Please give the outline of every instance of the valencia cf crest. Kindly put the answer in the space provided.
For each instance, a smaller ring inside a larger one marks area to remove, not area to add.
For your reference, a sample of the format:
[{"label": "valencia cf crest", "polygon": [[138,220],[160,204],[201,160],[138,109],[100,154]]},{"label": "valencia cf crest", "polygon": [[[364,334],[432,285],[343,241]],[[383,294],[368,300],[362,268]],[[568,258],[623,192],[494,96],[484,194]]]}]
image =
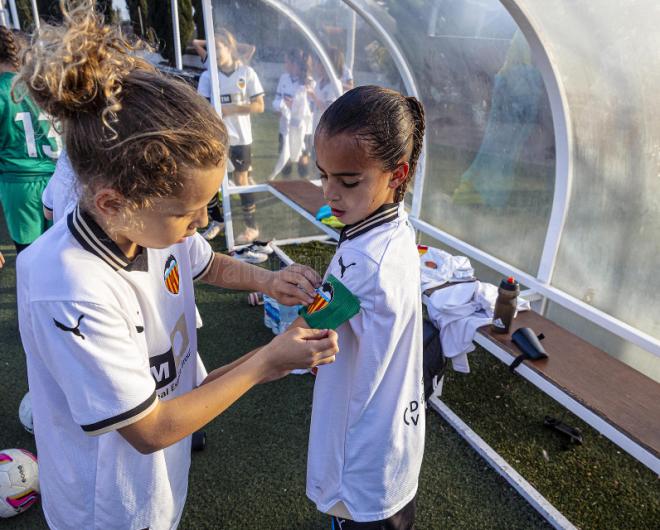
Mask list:
[{"label": "valencia cf crest", "polygon": [[313,302],[309,305],[307,309],[307,313],[310,314],[320,311],[329,305],[332,301],[334,297],[334,290],[333,286],[329,282],[325,282],[321,287],[317,289],[317,294]]},{"label": "valencia cf crest", "polygon": [[178,264],[175,257],[172,255],[170,255],[167,260],[165,265],[164,272],[164,282],[167,289],[171,294],[177,295],[179,292],[180,281],[179,274]]},{"label": "valencia cf crest", "polygon": [[241,78],[238,79],[237,84],[238,87],[241,91],[245,89],[246,85],[246,79],[241,77]]}]

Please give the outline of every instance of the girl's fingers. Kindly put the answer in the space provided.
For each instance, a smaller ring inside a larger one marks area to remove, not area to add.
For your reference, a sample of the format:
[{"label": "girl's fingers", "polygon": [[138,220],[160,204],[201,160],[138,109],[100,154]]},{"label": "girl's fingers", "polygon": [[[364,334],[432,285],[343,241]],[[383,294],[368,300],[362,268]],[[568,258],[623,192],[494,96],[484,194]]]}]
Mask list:
[{"label": "girl's fingers", "polygon": [[328,364],[335,362],[336,358],[335,354],[330,356],[322,359],[321,359],[316,362],[315,362],[313,366],[318,366]]}]

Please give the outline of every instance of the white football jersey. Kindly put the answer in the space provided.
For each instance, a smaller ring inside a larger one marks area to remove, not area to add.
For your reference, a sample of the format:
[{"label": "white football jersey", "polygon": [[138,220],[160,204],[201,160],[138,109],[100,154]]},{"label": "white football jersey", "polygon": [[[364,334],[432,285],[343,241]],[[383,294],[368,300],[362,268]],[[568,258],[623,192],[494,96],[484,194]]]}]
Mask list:
[{"label": "white football jersey", "polygon": [[[292,77],[289,73],[285,73],[280,76],[273,102],[273,110],[280,113],[280,121],[279,132],[284,136],[288,135],[290,127],[303,127],[305,134],[311,134],[311,125],[312,113],[306,85],[302,80]],[[285,102],[288,99],[293,103],[290,109]],[[312,79],[307,81],[312,86]]]},{"label": "white football jersey", "polygon": [[392,516],[412,500],[416,493],[424,446],[425,425],[423,373],[423,340],[419,261],[413,229],[401,204],[385,205],[361,222],[343,229],[337,250],[326,273],[334,275],[360,300],[361,312],[338,328],[339,350],[334,363],[319,367],[315,383],[308,456],[307,494],[321,512],[339,514],[347,511],[350,519],[360,522],[381,520]]},{"label": "white football jersey", "polygon": [[197,346],[193,279],[206,273],[214,257],[210,245],[198,234],[165,249],[145,249],[131,262],[90,216],[77,207],[21,254],[17,264],[19,326],[27,360],[44,511],[49,527],[60,529],[169,529],[177,527],[185,502],[190,458],[190,437],[155,453],[143,456],[116,431],[147,416],[159,401],[179,396],[194,389],[197,369]]},{"label": "white football jersey", "polygon": [[315,101],[313,105],[313,122],[312,133],[316,130],[321,117],[324,111],[339,97],[336,95],[335,88],[332,82],[328,81],[322,86],[320,81],[315,84],[314,91],[316,97],[321,103],[320,107]]},{"label": "white football jersey", "polygon": [[77,179],[69,158],[65,149],[63,149],[57,162],[55,170],[42,194],[42,205],[53,213],[53,222],[56,222],[75,207],[78,199],[77,192]]},{"label": "white football jersey", "polygon": [[[264,91],[256,72],[249,66],[239,64],[235,70],[228,74],[218,68],[219,87],[221,104],[248,104],[255,98],[264,95]],[[238,115],[223,116],[223,121],[227,127],[231,146],[242,145],[251,145],[253,141],[250,114],[236,114]],[[211,87],[210,74],[207,70],[201,74],[198,85],[198,93],[207,98],[211,99]]]}]

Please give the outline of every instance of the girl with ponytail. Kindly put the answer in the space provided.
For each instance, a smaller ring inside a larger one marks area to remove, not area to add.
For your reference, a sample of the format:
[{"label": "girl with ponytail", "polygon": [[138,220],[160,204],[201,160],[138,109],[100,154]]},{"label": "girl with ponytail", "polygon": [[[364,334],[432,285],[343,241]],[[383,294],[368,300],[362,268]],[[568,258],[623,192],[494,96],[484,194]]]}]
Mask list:
[{"label": "girl with ponytail", "polygon": [[[344,94],[324,111],[315,134],[315,150],[324,196],[336,217],[346,224],[341,233],[336,253],[326,273],[323,291],[330,294],[330,302],[316,301],[294,325],[326,328],[323,315],[342,314],[342,323],[337,326],[340,353],[335,364],[319,368],[315,382],[308,457],[307,494],[320,510],[333,516],[333,528],[353,529],[382,528],[406,530],[414,528],[416,492],[424,445],[424,411],[422,315],[418,254],[414,231],[408,220],[402,200],[417,166],[424,135],[424,111],[418,100],[381,87],[363,85]],[[346,308],[352,304],[361,308],[346,315]],[[345,301],[337,308],[340,297]]]},{"label": "girl with ponytail", "polygon": [[227,159],[227,129],[205,99],[181,81],[165,77],[133,53],[135,46],[125,40],[117,28],[104,26],[92,0],[81,0],[64,9],[64,24],[58,27],[43,24],[25,57],[19,78],[37,104],[61,123],[69,157],[78,180],[79,205],[20,256],[17,265],[19,322],[27,363],[44,511],[49,527],[63,529],[173,529],[178,525],[186,498],[192,434],[224,411],[254,385],[286,375],[289,370],[333,362],[336,350],[335,332],[292,330],[212,373],[196,388],[198,362],[193,279],[228,288],[263,291],[289,305],[309,301],[317,280],[314,272],[299,265],[274,273],[215,253],[196,230],[207,224],[206,205],[219,188]]},{"label": "girl with ponytail", "polygon": [[58,132],[54,129],[46,115],[27,97],[19,91],[12,96],[12,85],[20,65],[20,42],[16,35],[8,28],[0,25],[0,198],[10,236],[18,254],[44,232],[48,225],[42,213],[41,202],[41,195],[53,172],[60,149],[60,140]]}]

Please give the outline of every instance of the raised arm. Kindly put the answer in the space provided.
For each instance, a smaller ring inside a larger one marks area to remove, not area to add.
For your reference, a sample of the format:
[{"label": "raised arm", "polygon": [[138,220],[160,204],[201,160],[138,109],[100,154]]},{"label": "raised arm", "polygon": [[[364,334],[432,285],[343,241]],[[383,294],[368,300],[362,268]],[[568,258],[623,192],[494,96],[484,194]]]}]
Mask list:
[{"label": "raised arm", "polygon": [[308,304],[313,301],[315,288],[320,284],[320,276],[312,269],[303,265],[295,264],[276,272],[245,263],[220,253],[215,253],[212,261],[206,274],[200,278],[202,282],[219,287],[236,290],[247,290],[264,292],[285,305]]},{"label": "raised arm", "polygon": [[203,385],[184,395],[168,401],[160,401],[147,416],[119,430],[120,434],[137,450],[144,454],[152,453],[175,443],[199,429],[223,412],[251,388],[257,384],[279,378],[296,368],[309,368],[333,362],[338,349],[336,332],[332,331],[292,329],[274,339],[267,345],[234,362],[231,369],[211,373]]}]

